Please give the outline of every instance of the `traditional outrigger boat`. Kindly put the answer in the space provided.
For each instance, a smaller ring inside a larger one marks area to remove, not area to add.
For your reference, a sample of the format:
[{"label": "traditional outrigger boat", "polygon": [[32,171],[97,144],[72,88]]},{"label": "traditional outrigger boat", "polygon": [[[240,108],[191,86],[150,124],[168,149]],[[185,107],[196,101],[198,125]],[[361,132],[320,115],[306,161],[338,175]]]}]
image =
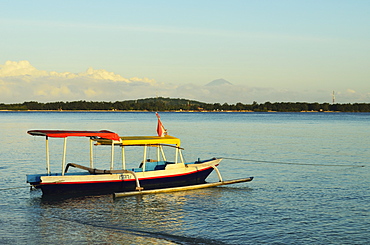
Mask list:
[{"label": "traditional outrigger boat", "polygon": [[[94,131],[41,130],[31,130],[27,133],[34,136],[46,136],[46,173],[40,174],[27,175],[27,181],[31,186],[42,189],[43,195],[90,195],[111,194],[115,193],[115,196],[123,196],[140,194],[164,192],[189,189],[194,189],[250,181],[254,178],[248,178],[229,181],[223,181],[220,173],[217,167],[223,158],[215,158],[204,160],[198,160],[191,162],[185,162],[182,153],[182,149],[180,146],[180,139],[168,135],[167,136],[158,115],[158,126],[157,131],[159,136],[141,136],[121,137],[117,134],[108,130]],[[90,163],[89,167],[84,166],[76,163],[66,163],[67,137],[88,137],[90,145]],[[49,143],[49,138],[64,138],[62,165],[61,173],[53,173],[50,168]],[[111,156],[109,169],[103,170],[94,168],[93,145],[107,145],[111,146]],[[142,161],[138,167],[126,167],[126,156],[125,149],[132,146],[141,146],[144,151]],[[119,170],[114,167],[114,150],[117,145],[121,148],[121,165]],[[206,183],[206,179],[214,169],[217,173],[219,178],[219,182],[213,183]],[[165,148],[172,148],[174,151],[174,161],[168,161],[165,153],[169,150]],[[154,159],[148,157],[150,148],[156,149],[150,152],[155,155]],[[85,171],[72,172],[68,170],[72,167]]]}]

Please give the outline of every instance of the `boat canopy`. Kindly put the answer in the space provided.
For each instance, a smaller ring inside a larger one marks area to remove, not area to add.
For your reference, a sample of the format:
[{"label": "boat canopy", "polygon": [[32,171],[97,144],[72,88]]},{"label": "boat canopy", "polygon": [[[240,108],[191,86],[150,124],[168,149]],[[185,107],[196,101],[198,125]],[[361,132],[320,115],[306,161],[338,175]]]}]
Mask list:
[{"label": "boat canopy", "polygon": [[107,130],[93,131],[78,131],[58,130],[31,130],[27,132],[27,133],[34,136],[42,136],[59,138],[74,137],[98,137],[111,140],[117,141],[121,140],[120,139],[119,135],[113,132]]},{"label": "boat canopy", "polygon": [[[121,141],[122,142],[115,143],[123,146],[133,146],[154,145],[165,144],[172,145],[176,145],[176,147],[180,147],[180,139],[172,136],[167,135],[162,137],[158,136],[134,136],[120,137]],[[110,140],[98,139],[93,139],[95,140],[97,145],[111,145],[112,141]]]}]

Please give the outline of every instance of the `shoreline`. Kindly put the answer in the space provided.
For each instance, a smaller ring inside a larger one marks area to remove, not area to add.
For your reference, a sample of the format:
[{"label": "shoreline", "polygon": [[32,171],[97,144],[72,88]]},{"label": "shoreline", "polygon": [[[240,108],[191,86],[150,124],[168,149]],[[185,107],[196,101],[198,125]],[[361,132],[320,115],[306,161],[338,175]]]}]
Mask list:
[{"label": "shoreline", "polygon": [[10,104],[0,103],[0,111],[78,111],[85,112],[89,111],[94,112],[100,111],[103,112],[139,112],[154,111],[177,112],[266,112],[370,112],[370,103],[353,103],[335,104],[312,102],[270,102],[258,103],[254,100],[252,104],[244,104],[240,102],[234,104],[222,103],[209,103],[192,100],[176,98],[171,98],[158,97],[154,98],[149,98],[133,100],[118,101],[114,102],[110,101],[72,101],[46,102],[28,101],[22,103]]},{"label": "shoreline", "polygon": [[[264,111],[242,110],[212,110],[214,111],[206,110],[168,110],[162,111],[140,110],[0,110],[0,112],[61,112],[59,113],[68,112],[111,112],[113,113],[118,112],[122,113],[123,112],[166,112],[187,113],[241,113],[255,113],[253,112],[262,113],[315,113],[343,113],[343,111],[322,111],[324,110],[316,111],[270,111],[272,110]],[[362,113],[360,112],[345,112],[348,113]]]}]

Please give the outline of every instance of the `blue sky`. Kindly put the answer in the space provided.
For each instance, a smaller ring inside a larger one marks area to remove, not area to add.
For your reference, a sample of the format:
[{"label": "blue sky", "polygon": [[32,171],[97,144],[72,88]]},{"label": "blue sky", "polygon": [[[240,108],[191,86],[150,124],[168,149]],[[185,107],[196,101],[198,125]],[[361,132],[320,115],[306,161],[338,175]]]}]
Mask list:
[{"label": "blue sky", "polygon": [[[272,101],[286,101],[331,102],[332,90],[336,91],[337,103],[370,102],[370,1],[364,1],[232,1],[57,1],[15,1],[0,1],[0,30],[2,34],[0,60],[0,102],[21,102],[25,100],[38,100],[43,101],[87,99],[92,100],[121,100],[155,96],[174,97],[183,97],[209,102],[246,103]],[[89,67],[96,71],[112,73],[125,79],[125,86],[115,86],[102,76],[99,87],[91,76],[81,82],[76,77],[85,76]],[[45,90],[42,97],[37,89],[31,94],[22,94],[18,88],[27,86],[31,80],[33,85],[59,89],[68,88],[64,94],[54,93],[54,97]],[[5,74],[6,61],[29,61],[28,67],[16,66],[18,70],[36,70],[40,72],[18,74],[14,71],[11,76]],[[216,88],[202,86],[218,78],[223,78],[235,85]],[[78,74],[71,80],[62,80],[62,73]],[[55,71],[59,76],[57,83],[50,73]],[[142,81],[152,81],[150,86]],[[42,71],[49,73],[41,76]]]}]

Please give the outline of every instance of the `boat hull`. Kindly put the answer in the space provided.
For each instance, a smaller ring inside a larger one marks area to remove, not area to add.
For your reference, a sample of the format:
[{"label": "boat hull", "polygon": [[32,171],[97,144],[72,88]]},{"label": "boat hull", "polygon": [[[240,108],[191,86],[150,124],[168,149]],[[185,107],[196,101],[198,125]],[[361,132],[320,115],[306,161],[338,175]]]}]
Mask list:
[{"label": "boat hull", "polygon": [[[116,192],[128,192],[137,190],[137,182],[131,175],[129,179],[127,174],[104,174],[100,175],[79,175],[70,177],[66,176],[47,176],[41,177],[41,181],[39,185],[44,195],[93,195],[112,194]],[[165,188],[176,187],[191,185],[202,184],[206,183],[206,179],[214,169],[215,163],[218,165],[219,159],[215,162],[211,161],[206,164],[190,164],[182,169],[178,169],[155,171],[151,171],[140,173],[136,173],[141,187],[145,190],[149,190]]]},{"label": "boat hull", "polygon": [[[116,181],[108,181],[92,183],[67,183],[41,184],[40,187],[44,195],[65,195],[63,194],[78,195],[82,194],[85,195],[93,195],[112,194],[116,192],[121,192],[136,191],[136,184],[135,180],[126,180]],[[144,190],[148,190],[182,186],[199,184],[203,184],[208,176],[214,169],[210,168],[199,172],[177,176],[156,178],[154,179],[139,179],[140,185]]]}]

